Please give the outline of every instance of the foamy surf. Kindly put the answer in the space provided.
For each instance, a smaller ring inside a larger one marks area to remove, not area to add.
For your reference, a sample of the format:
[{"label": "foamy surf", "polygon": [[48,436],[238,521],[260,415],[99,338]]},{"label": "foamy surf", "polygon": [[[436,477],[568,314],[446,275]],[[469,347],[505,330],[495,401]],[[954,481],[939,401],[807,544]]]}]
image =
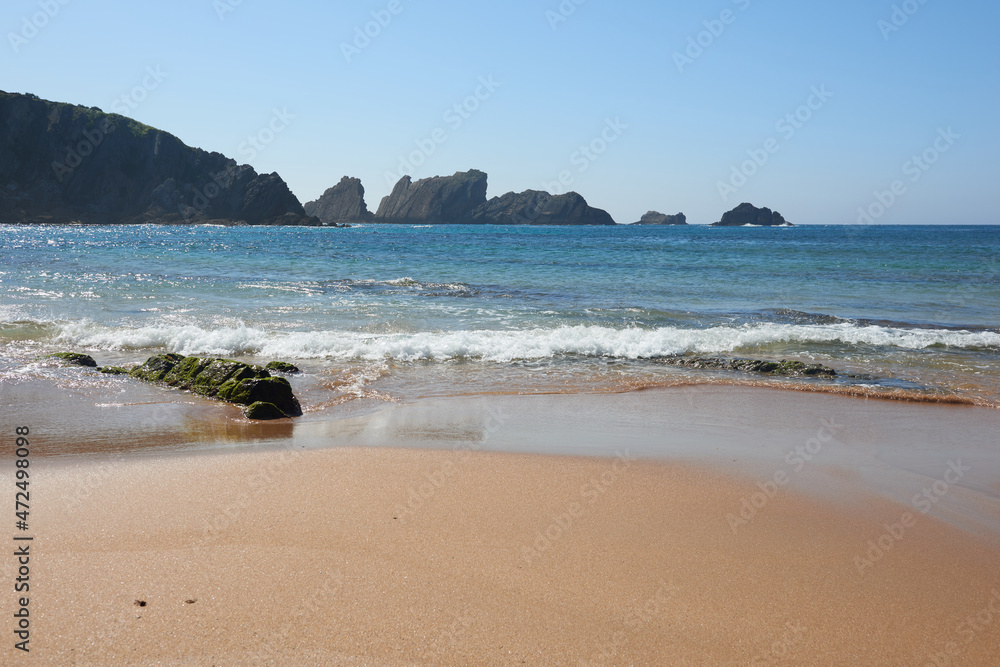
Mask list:
[{"label": "foamy surf", "polygon": [[58,324],[50,342],[59,345],[111,350],[165,350],[187,355],[255,355],[277,358],[306,359],[426,361],[469,359],[497,362],[544,359],[570,355],[638,360],[685,354],[753,353],[779,344],[869,346],[892,350],[919,350],[936,347],[970,350],[1000,349],[1000,333],[992,331],[963,331],[862,326],[850,324],[806,325],[768,323],[737,326],[720,326],[702,329],[667,327],[655,329],[630,328],[618,329],[601,326],[569,326],[508,330],[483,330],[377,334],[347,331],[275,331],[243,325],[209,328],[196,325],[160,325],[114,328],[87,322]]}]

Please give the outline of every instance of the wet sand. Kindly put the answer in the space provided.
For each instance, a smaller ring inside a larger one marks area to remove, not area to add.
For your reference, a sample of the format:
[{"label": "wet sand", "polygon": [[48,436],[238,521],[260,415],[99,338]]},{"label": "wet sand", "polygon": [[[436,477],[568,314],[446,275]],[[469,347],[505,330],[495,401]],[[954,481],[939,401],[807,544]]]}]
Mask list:
[{"label": "wet sand", "polygon": [[[101,438],[73,438],[73,406],[57,392],[52,410],[31,412],[28,385],[4,389],[5,419],[33,419],[33,439],[41,452],[33,463],[32,651],[29,664],[821,664],[994,664],[1000,647],[1000,482],[995,409],[915,405],[780,391],[707,387],[616,395],[504,397],[434,401],[336,421],[315,417],[262,427],[239,422],[228,407],[194,400],[171,412],[146,437],[116,428],[150,407],[119,407],[77,428],[82,437],[102,423]],[[144,452],[123,454],[125,439],[140,439]],[[12,489],[12,467],[3,466],[2,487]],[[9,582],[14,576],[10,557],[0,571]],[[24,662],[4,645],[3,660]]]}]

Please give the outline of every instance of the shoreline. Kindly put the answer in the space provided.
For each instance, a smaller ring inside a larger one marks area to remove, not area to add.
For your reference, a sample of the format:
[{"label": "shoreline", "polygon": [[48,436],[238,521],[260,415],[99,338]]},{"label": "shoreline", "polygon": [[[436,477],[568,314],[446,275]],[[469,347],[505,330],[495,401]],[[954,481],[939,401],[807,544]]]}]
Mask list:
[{"label": "shoreline", "polygon": [[[1000,454],[994,444],[1000,413],[975,407],[871,401],[825,394],[704,385],[628,393],[470,397],[420,401],[335,420],[314,415],[267,425],[242,422],[227,405],[146,386],[134,405],[98,409],[73,387],[23,394],[20,403],[44,406],[30,415],[19,409],[8,384],[3,401],[18,422],[34,419],[33,446],[58,451],[61,438],[85,437],[92,448],[33,459],[33,516],[40,588],[33,598],[33,658],[42,664],[186,661],[196,664],[615,664],[841,664],[862,658],[868,664],[926,663],[954,646],[966,664],[988,664],[1000,648],[1000,612],[977,626],[969,642],[966,621],[988,609],[1000,584]],[[162,408],[166,416],[142,436],[143,425]],[[11,468],[5,465],[0,482],[10,487]],[[154,446],[127,452],[138,440]]]}]

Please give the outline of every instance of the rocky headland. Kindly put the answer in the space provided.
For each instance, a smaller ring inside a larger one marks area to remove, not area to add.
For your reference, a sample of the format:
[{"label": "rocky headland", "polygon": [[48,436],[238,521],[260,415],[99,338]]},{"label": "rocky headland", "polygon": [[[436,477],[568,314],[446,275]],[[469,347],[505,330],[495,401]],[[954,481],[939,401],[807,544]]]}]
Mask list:
[{"label": "rocky headland", "polygon": [[99,109],[42,100],[33,95],[12,94],[0,91],[0,223],[80,223],[93,224],[148,223],[185,224],[215,223],[265,225],[320,225],[319,219],[307,216],[300,202],[276,173],[262,174],[223,155],[187,146],[173,135],[116,114],[107,114]]}]

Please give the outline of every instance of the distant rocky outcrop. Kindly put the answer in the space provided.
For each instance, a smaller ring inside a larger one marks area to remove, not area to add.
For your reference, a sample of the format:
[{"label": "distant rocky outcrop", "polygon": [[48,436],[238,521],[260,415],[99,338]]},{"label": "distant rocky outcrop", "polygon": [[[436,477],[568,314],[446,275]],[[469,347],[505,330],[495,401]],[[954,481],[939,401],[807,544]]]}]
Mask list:
[{"label": "distant rocky outcrop", "polygon": [[614,221],[606,211],[589,206],[583,197],[576,192],[572,192],[561,195],[553,195],[541,191],[530,190],[520,193],[509,192],[499,197],[495,197],[473,211],[470,222],[476,224],[519,225],[615,225]]},{"label": "distant rocky outcrop", "polygon": [[98,109],[41,100],[35,96],[0,92],[0,223],[226,223],[300,225],[320,225],[319,219],[307,215],[298,200],[277,173],[263,175],[222,155],[187,146],[174,136],[116,114],[107,114]]},{"label": "distant rocky outcrop", "polygon": [[324,225],[371,222],[374,216],[368,209],[364,197],[365,191],[360,179],[344,176],[338,184],[326,190],[321,197],[314,201],[304,204],[305,214],[317,217]]},{"label": "distant rocky outcrop", "polygon": [[383,198],[375,215],[375,222],[417,224],[464,224],[468,222],[473,211],[486,202],[487,174],[476,169],[465,172],[458,172],[451,176],[436,176],[412,182],[410,176],[403,176],[396,184],[391,194]]},{"label": "distant rocky outcrop", "polygon": [[747,225],[762,226],[794,226],[785,220],[781,214],[768,208],[758,208],[749,203],[742,203],[734,209],[724,214],[721,221],[715,223],[711,226],[743,226]]},{"label": "distant rocky outcrop", "polygon": [[656,211],[649,211],[637,222],[631,224],[640,225],[687,225],[686,216],[682,212],[675,215],[669,215],[660,213]]}]

